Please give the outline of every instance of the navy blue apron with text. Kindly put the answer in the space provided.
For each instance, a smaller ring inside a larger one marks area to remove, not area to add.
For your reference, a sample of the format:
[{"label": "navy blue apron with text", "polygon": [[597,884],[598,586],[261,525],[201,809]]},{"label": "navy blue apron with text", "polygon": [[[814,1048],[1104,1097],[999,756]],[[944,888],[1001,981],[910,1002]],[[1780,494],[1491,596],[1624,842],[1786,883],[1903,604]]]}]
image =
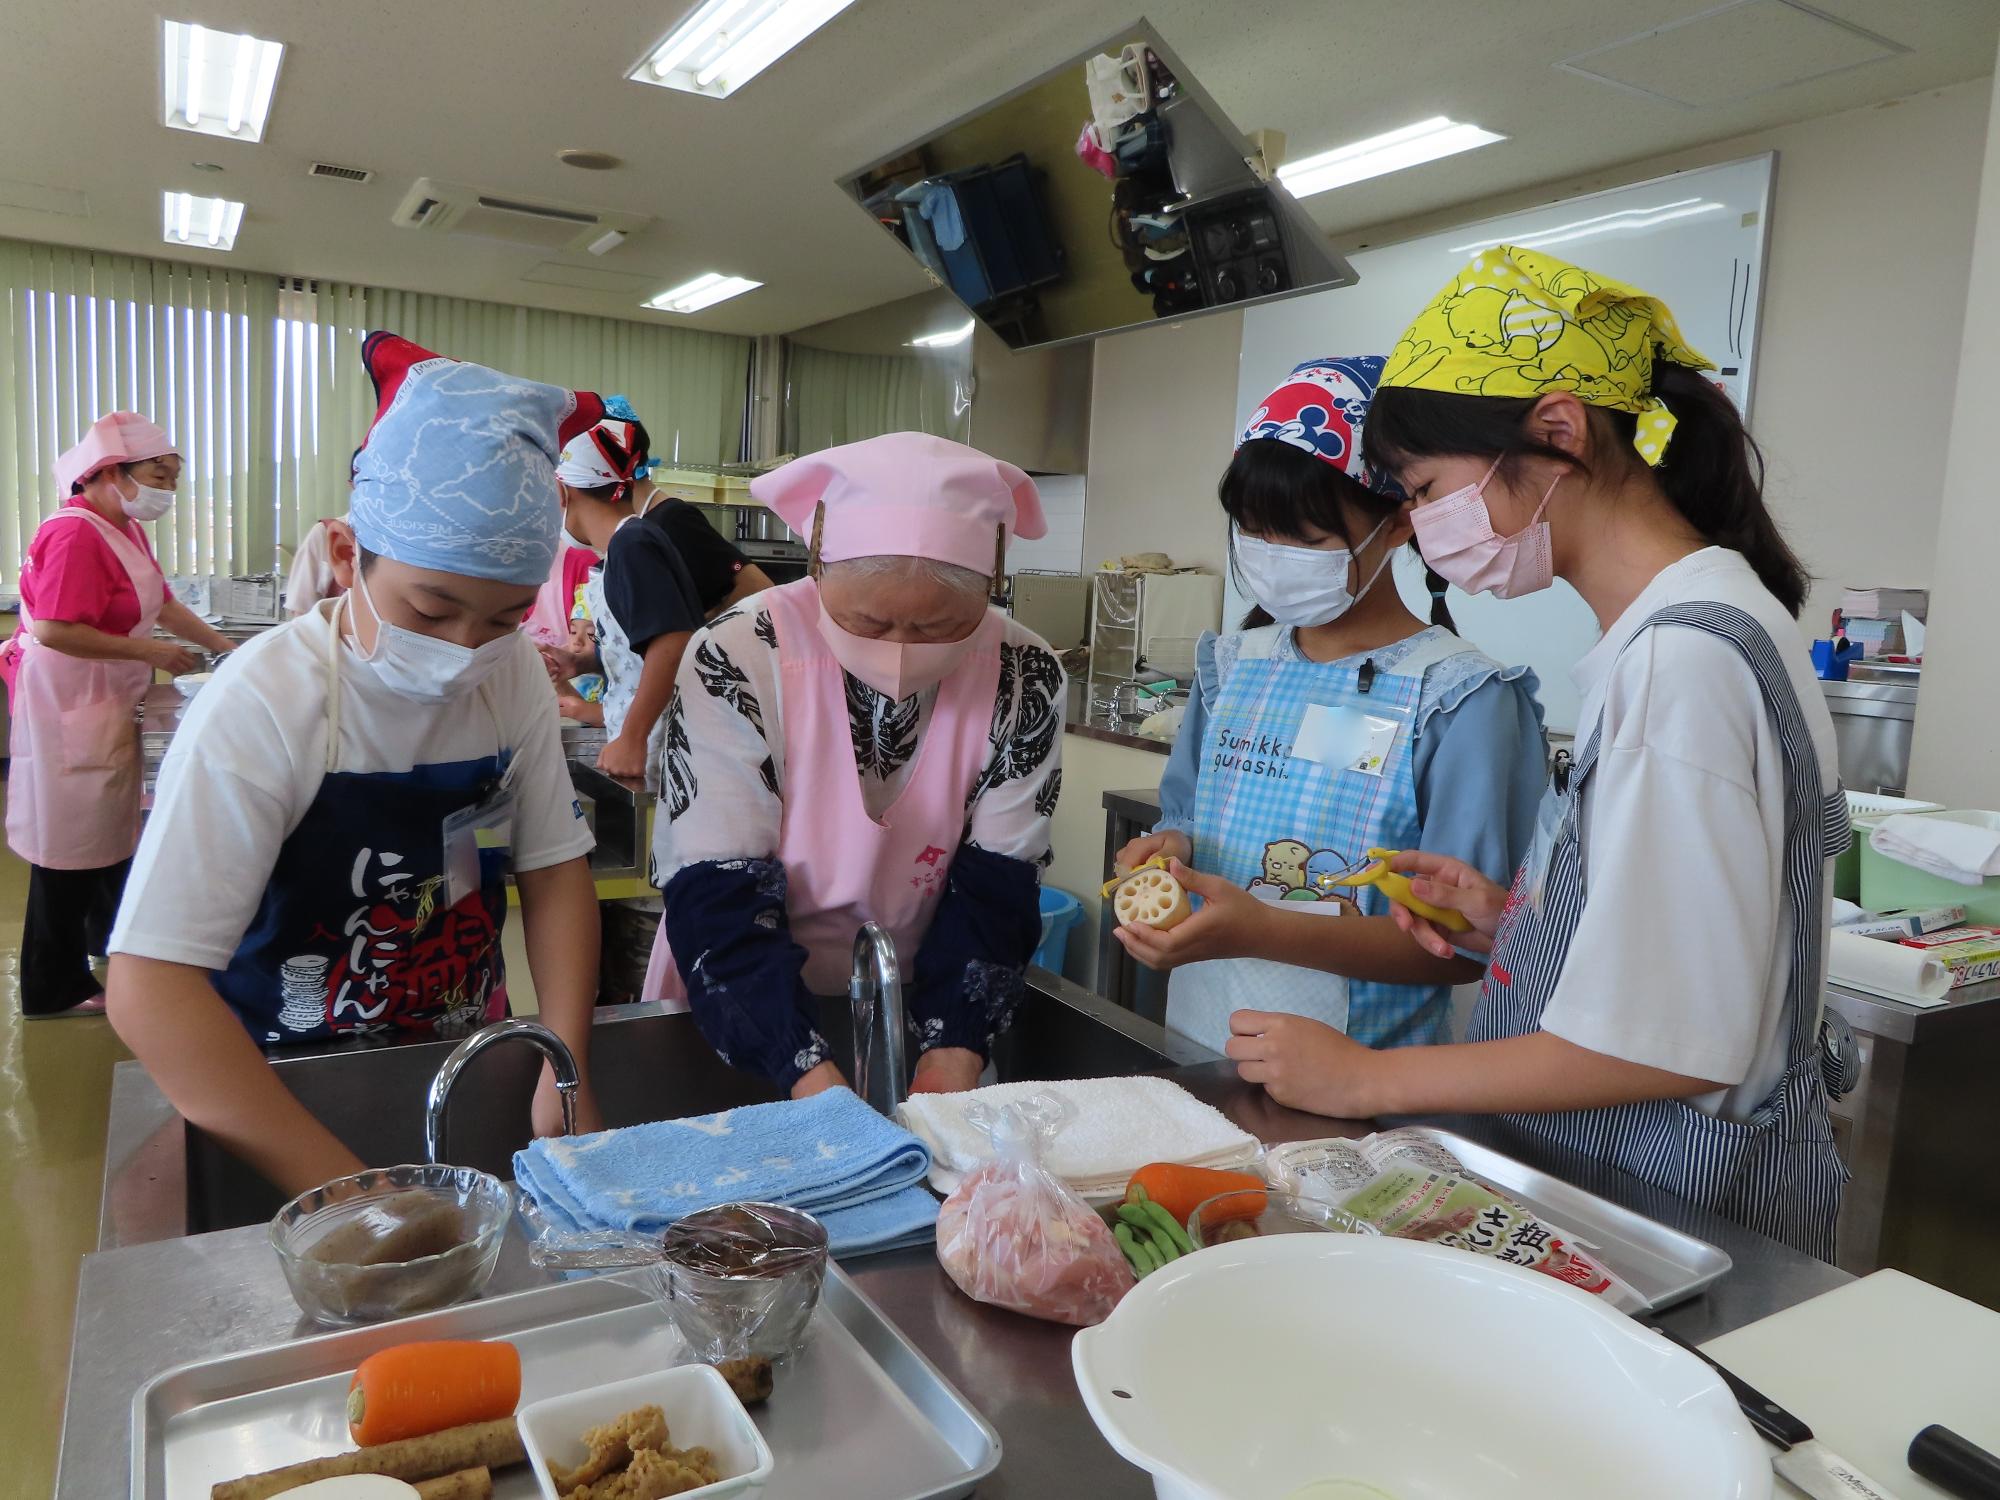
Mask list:
[{"label": "navy blue apron with text", "polygon": [[[453,1038],[506,1015],[502,940],[510,850],[498,842],[478,849],[478,885],[455,904],[449,903],[444,830],[448,819],[501,798],[510,752],[393,772],[342,772],[337,767],[339,680],[330,662],[328,767],[307,813],[281,847],[258,909],[228,968],[213,977],[216,987],[254,1038],[267,1047],[389,1031]],[[333,617],[333,650],[340,650],[340,615]]]}]

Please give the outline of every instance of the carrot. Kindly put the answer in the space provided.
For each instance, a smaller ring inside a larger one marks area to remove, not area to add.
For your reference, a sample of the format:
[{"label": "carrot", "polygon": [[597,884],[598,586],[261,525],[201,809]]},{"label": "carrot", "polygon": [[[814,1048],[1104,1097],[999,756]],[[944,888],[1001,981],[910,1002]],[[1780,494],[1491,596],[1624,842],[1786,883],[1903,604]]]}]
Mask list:
[{"label": "carrot", "polygon": [[1127,1198],[1143,1196],[1159,1206],[1178,1223],[1184,1226],[1196,1208],[1209,1199],[1225,1193],[1240,1192],[1257,1194],[1223,1206],[1224,1211],[1214,1222],[1256,1218],[1266,1207],[1264,1180],[1252,1174],[1154,1162],[1136,1171],[1128,1186]]},{"label": "carrot", "polygon": [[469,1424],[511,1416],[521,1393],[520,1353],[510,1343],[479,1341],[435,1341],[404,1344],[382,1350],[362,1361],[352,1380],[347,1403],[351,1439],[365,1448]]}]

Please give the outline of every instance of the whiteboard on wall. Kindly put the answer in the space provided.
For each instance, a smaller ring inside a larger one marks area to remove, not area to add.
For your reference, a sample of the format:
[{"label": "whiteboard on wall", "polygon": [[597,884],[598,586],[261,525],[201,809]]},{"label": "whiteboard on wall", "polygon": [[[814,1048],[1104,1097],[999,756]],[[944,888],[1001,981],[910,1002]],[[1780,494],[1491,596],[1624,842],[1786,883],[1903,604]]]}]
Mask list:
[{"label": "whiteboard on wall", "polygon": [[[1510,242],[1541,249],[1651,292],[1673,309],[1686,339],[1719,367],[1716,378],[1748,416],[1775,160],[1773,153],[1560,202],[1352,255],[1358,285],[1245,310],[1239,369],[1238,427],[1297,362],[1316,357],[1387,352],[1411,318],[1479,248]],[[1503,662],[1529,664],[1537,671],[1551,729],[1573,732],[1579,703],[1568,673],[1599,636],[1596,620],[1578,595],[1560,580],[1549,591],[1509,602],[1452,591],[1448,601],[1460,633]],[[1395,567],[1399,588],[1420,618],[1429,618],[1422,566],[1406,554]],[[1238,621],[1247,606],[1232,577],[1226,586],[1225,619]]]}]

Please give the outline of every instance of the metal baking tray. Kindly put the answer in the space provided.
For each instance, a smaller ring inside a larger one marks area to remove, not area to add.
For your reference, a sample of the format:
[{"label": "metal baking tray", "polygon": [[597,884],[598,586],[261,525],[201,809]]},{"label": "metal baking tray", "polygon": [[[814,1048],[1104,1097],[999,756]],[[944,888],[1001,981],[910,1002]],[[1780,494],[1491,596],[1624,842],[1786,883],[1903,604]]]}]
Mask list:
[{"label": "metal baking tray", "polygon": [[[325,1335],[179,1367],[150,1380],[133,1398],[132,1500],[208,1500],[212,1484],[350,1449],[345,1416],[346,1387],[357,1362],[379,1348],[423,1338],[504,1338],[517,1345],[523,1360],[523,1403],[687,1362],[686,1347],[647,1294],[627,1277],[602,1276],[485,1300],[397,1322]],[[836,1266],[830,1266],[808,1349],[779,1369],[775,1396],[753,1414],[777,1461],[764,1500],[806,1500],[835,1495],[887,1500],[960,1500],[997,1468],[1002,1450],[997,1433]],[[532,1500],[541,1493],[530,1469],[519,1466],[495,1474],[495,1500]]]},{"label": "metal baking tray", "polygon": [[1730,1256],[1718,1247],[1650,1219],[1453,1132],[1429,1127],[1414,1127],[1455,1156],[1473,1176],[1515,1198],[1574,1235],[1647,1301],[1643,1313],[1657,1312],[1695,1296],[1725,1275],[1733,1264]]}]

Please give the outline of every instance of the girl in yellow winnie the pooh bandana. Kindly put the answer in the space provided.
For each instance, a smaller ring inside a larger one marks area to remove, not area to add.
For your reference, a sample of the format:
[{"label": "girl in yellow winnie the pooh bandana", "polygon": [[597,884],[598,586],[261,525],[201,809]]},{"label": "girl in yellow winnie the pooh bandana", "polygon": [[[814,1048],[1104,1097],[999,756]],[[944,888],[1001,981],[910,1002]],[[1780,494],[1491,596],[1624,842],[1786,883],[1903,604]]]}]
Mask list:
[{"label": "girl in yellow winnie the pooh bandana", "polygon": [[1230,1054],[1285,1102],[1336,1115],[1503,1112],[1530,1134],[1636,1176],[1829,1260],[1844,1171],[1828,1123],[1828,1090],[1846,1084],[1853,1044],[1821,1024],[1829,863],[1850,839],[1830,719],[1795,622],[1809,581],[1764,502],[1759,451],[1665,306],[1645,292],[1530,249],[1483,250],[1414,320],[1392,354],[1363,439],[1370,460],[1395,474],[1410,497],[1416,540],[1430,566],[1461,587],[1510,599],[1567,580],[1596,615],[1603,636],[1573,670],[1582,698],[1574,766],[1543,802],[1533,848],[1511,887],[1422,842],[1395,861],[1421,900],[1462,913],[1473,931],[1450,935],[1400,910],[1395,918],[1434,956],[1485,948],[1491,957],[1465,1044],[1392,1057],[1332,1040],[1316,1049],[1310,1077],[1259,1037],[1232,1042]]}]

